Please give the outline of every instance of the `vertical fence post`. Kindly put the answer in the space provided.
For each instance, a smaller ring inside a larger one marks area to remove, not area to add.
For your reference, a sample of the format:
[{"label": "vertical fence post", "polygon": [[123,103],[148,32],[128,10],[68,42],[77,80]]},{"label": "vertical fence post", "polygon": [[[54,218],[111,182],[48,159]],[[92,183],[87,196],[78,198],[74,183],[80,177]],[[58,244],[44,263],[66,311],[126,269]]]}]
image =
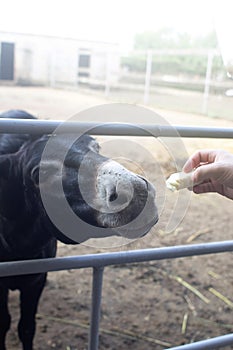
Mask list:
[{"label": "vertical fence post", "polygon": [[79,67],[80,69],[79,65],[79,61],[80,51],[78,48],[77,53],[77,64],[76,79],[76,88],[79,88]]},{"label": "vertical fence post", "polygon": [[203,114],[207,114],[208,110],[208,100],[209,96],[210,84],[211,79],[212,69],[214,54],[212,51],[209,51],[208,55],[206,72],[205,83],[203,99],[202,112]]},{"label": "vertical fence post", "polygon": [[102,267],[94,267],[93,270],[92,294],[92,298],[91,317],[90,322],[89,341],[88,350],[98,350],[99,336],[99,324],[100,320],[101,302],[102,290],[103,276],[104,268]]},{"label": "vertical fence post", "polygon": [[110,52],[107,52],[106,57],[106,64],[105,81],[105,89],[104,91],[105,97],[109,97],[110,91],[110,72],[111,64],[110,59],[111,61]]},{"label": "vertical fence post", "polygon": [[144,91],[144,98],[143,100],[144,104],[148,104],[149,103],[150,85],[151,76],[152,68],[152,54],[151,50],[149,50],[147,51],[146,66],[145,80]]},{"label": "vertical fence post", "polygon": [[55,88],[55,81],[56,83],[55,76],[55,63],[56,61],[54,56],[54,52],[51,52],[50,56],[49,57],[49,65],[48,69],[49,85],[51,88]]}]

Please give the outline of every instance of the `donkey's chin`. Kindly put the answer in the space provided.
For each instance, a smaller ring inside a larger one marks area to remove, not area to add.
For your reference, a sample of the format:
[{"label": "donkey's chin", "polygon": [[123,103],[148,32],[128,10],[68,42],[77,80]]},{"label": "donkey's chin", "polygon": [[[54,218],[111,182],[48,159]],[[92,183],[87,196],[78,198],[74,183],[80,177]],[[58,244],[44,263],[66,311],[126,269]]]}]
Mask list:
[{"label": "donkey's chin", "polygon": [[122,237],[128,239],[136,239],[145,236],[152,228],[158,222],[158,218],[157,216],[150,220],[148,219],[146,223],[140,223],[136,220],[129,223],[125,224],[120,223],[120,220],[113,220],[109,221],[109,220],[105,221],[103,227],[107,227],[113,229],[114,235]]},{"label": "donkey's chin", "polygon": [[120,236],[121,236],[128,239],[135,239],[140,238],[148,234],[153,227],[158,222],[158,218],[156,218],[156,219],[146,225],[142,227],[133,227],[133,225],[126,228],[119,228],[119,232]]}]

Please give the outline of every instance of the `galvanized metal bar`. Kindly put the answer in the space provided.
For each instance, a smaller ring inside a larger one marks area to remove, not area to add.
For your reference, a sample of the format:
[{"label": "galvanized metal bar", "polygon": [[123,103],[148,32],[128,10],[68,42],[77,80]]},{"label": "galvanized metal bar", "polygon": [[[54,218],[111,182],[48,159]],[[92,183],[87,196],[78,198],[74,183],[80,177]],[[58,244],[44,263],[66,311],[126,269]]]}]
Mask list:
[{"label": "galvanized metal bar", "polygon": [[146,64],[145,81],[144,88],[144,94],[143,101],[146,106],[149,102],[150,92],[150,85],[152,69],[152,54],[151,50],[149,50],[147,51]]},{"label": "galvanized metal bar", "polygon": [[229,252],[233,252],[233,240],[227,241],[177,246],[148,249],[134,250],[122,252],[103,253],[86,255],[55,258],[29,260],[25,261],[5,262],[0,263],[0,277],[7,276],[20,275],[63,270],[96,267],[96,268],[113,265],[158,260],[178,258],[218,253]]},{"label": "galvanized metal bar", "polygon": [[206,340],[200,341],[193,343],[179,346],[170,348],[165,350],[207,350],[207,349],[211,350],[215,349],[222,348],[229,345],[233,345],[233,333],[232,333],[230,334],[229,334],[212,338]]},{"label": "galvanized metal bar", "polygon": [[102,292],[103,276],[104,268],[102,267],[97,267],[99,268],[94,267],[93,270],[92,296],[91,318],[90,321],[89,339],[88,350],[98,350],[99,338],[99,325],[100,321],[101,305]]},{"label": "galvanized metal bar", "polygon": [[211,80],[212,69],[213,63],[214,55],[212,51],[209,51],[208,54],[206,71],[205,84],[203,98],[202,113],[205,114],[208,112],[208,103],[209,95]]},{"label": "galvanized metal bar", "polygon": [[94,135],[130,136],[142,136],[165,137],[184,137],[207,138],[233,138],[233,128],[221,127],[223,128],[215,127],[184,126],[176,125],[172,126],[166,125],[147,124],[107,123],[98,123],[70,122],[66,122],[51,120],[37,120],[15,119],[0,119],[0,133],[18,133],[41,134],[49,134],[62,125],[61,133],[88,133]]},{"label": "galvanized metal bar", "polygon": [[[111,265],[150,261],[157,260],[178,258],[199,255],[213,254],[233,251],[233,241],[223,241],[210,243],[139,250],[123,252],[119,252],[68,257],[10,262],[4,262],[0,263],[0,276],[8,276],[29,274],[70,269],[75,269],[93,267],[92,304],[89,339],[89,350],[97,350],[98,348],[100,315],[103,277],[104,267]],[[134,136],[175,137],[216,138],[233,138],[233,128],[227,128],[188,126],[177,126],[139,124],[135,125],[131,124],[107,123],[98,123],[68,122],[62,123],[61,121],[10,119],[0,119],[0,133],[19,133],[38,134],[49,134],[62,125],[61,133],[87,133],[95,135]],[[233,334],[226,335],[181,346],[171,348],[168,350],[192,350],[215,349],[233,344]]]}]

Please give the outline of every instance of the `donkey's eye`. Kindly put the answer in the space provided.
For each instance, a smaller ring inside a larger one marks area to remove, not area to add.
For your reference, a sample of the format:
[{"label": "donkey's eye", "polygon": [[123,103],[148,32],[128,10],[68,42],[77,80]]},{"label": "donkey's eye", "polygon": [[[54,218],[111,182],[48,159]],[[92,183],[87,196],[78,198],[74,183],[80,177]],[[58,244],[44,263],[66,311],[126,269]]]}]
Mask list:
[{"label": "donkey's eye", "polygon": [[40,184],[39,183],[39,168],[40,167],[36,166],[32,169],[31,174],[31,178],[36,185]]}]

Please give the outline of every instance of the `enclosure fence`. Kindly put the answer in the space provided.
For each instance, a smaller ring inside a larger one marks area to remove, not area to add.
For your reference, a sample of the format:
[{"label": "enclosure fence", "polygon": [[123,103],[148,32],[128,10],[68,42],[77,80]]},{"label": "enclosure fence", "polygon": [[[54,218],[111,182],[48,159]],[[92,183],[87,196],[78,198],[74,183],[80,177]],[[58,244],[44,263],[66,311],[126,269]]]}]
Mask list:
[{"label": "enclosure fence", "polygon": [[[222,241],[216,242],[149,249],[133,250],[121,252],[103,253],[85,255],[23,261],[7,262],[0,263],[0,277],[56,271],[71,269],[93,268],[92,293],[92,299],[90,320],[89,339],[88,350],[98,350],[99,346],[99,329],[101,310],[101,300],[104,269],[107,266],[159,260],[180,258],[230,252],[233,252],[233,241]],[[119,124],[115,123],[107,124],[102,124],[67,122],[63,128],[63,132],[71,132],[86,130],[91,130],[91,134],[102,135],[154,136],[159,137],[178,136],[173,127],[154,125],[148,125],[141,127],[129,124]],[[24,133],[39,134],[43,133],[50,134],[62,123],[57,121],[33,120],[22,120],[0,119],[0,129],[2,133]],[[181,137],[233,138],[233,128],[196,127],[176,126],[175,129]],[[233,345],[233,333],[180,346],[169,348],[169,350],[198,350],[222,348],[229,345]]]}]

